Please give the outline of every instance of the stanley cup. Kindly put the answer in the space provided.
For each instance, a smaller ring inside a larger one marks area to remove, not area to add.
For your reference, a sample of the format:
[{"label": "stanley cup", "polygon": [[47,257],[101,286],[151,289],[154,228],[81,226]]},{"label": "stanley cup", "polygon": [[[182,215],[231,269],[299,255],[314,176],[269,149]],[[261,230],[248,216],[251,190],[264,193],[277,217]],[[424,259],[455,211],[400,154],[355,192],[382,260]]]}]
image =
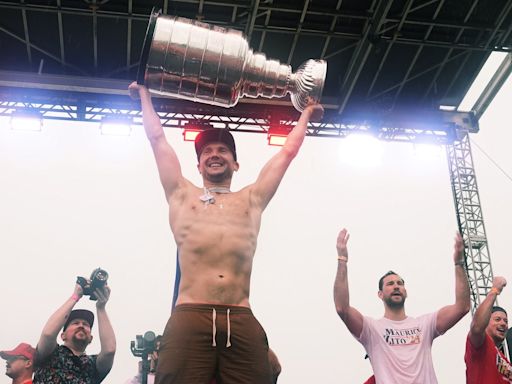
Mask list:
[{"label": "stanley cup", "polygon": [[145,38],[136,82],[145,85],[154,94],[169,96],[225,107],[231,107],[237,104],[240,97],[246,96],[254,98],[260,96],[268,98],[283,97],[290,92],[292,104],[299,111],[303,111],[306,105],[320,102],[327,66],[324,60],[309,60],[302,64],[294,74],[291,67],[276,60],[267,59],[264,53],[253,52],[243,34],[237,30],[223,28],[184,18],[164,16],[157,12],[152,12]]}]

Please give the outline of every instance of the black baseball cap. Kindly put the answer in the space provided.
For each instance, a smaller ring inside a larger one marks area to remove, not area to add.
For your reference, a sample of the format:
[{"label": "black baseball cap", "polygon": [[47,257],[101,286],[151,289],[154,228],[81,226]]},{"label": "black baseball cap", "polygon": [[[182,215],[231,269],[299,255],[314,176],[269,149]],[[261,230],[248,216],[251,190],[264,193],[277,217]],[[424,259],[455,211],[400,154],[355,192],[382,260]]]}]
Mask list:
[{"label": "black baseball cap", "polygon": [[499,306],[493,306],[491,310],[491,313],[498,312],[502,312],[506,314],[508,317],[506,310],[503,308]]},{"label": "black baseball cap", "polygon": [[218,142],[225,144],[229,148],[233,155],[235,161],[237,161],[237,158],[235,142],[233,137],[229,130],[230,129],[218,128],[210,128],[203,131],[198,134],[195,140],[195,148],[198,160],[203,149],[207,145],[211,143]]},{"label": "black baseball cap", "polygon": [[83,309],[78,309],[71,311],[71,312],[63,327],[64,332],[72,320],[79,319],[84,320],[88,322],[90,326],[90,328],[92,328],[94,323],[94,315],[91,311]]}]

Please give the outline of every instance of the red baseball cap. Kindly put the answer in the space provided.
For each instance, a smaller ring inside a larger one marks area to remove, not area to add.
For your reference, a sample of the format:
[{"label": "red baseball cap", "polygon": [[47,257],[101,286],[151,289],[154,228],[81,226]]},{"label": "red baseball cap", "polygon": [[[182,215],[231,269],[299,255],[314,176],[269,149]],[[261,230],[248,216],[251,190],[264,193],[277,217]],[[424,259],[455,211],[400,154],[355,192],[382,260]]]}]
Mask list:
[{"label": "red baseball cap", "polygon": [[33,360],[35,350],[30,344],[24,343],[20,343],[19,345],[12,350],[8,351],[0,351],[0,357],[3,359],[7,360],[12,357],[18,356],[22,356],[30,360]]}]

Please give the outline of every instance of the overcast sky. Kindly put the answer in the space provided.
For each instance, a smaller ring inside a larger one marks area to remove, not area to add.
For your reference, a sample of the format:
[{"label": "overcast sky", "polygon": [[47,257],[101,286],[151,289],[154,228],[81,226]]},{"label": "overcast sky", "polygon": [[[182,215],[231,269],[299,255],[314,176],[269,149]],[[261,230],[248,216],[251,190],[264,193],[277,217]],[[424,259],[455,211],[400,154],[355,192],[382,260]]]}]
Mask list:
[{"label": "overcast sky", "polygon": [[[283,367],[280,384],[337,383],[362,383],[372,372],[362,347],[348,332],[334,310],[332,287],[337,264],[335,244],[338,231],[345,226],[350,232],[349,282],[352,306],[377,319],[383,315],[383,306],[377,296],[377,279],[390,268],[403,275],[409,295],[405,310],[413,316],[433,311],[454,301],[453,239],[457,226],[444,147],[428,159],[420,157],[411,143],[386,143],[383,147],[382,164],[373,167],[346,163],[340,154],[349,152],[349,140],[308,137],[264,215],[253,270],[251,297],[252,310],[263,325]],[[0,349],[10,349],[23,340],[35,345],[47,318],[72,294],[76,275],[88,276],[98,266],[110,272],[111,299],[107,307],[116,334],[118,347],[115,362],[105,384],[121,384],[136,373],[138,360],[129,352],[130,340],[150,329],[161,334],[170,313],[176,249],[168,224],[167,207],[151,152],[141,126],[135,126],[130,137],[101,136],[97,124],[45,121],[42,133],[10,131],[7,118],[0,118],[0,254],[2,258],[0,289],[4,294],[0,327]],[[509,249],[512,183],[474,144],[473,154],[494,273],[507,276],[512,267]],[[481,132],[472,136],[472,141],[484,149],[502,168],[512,175],[510,111],[512,84],[511,78],[480,121]],[[433,352],[439,383],[464,383],[463,352],[470,319],[469,315],[445,335],[435,340]],[[254,181],[265,162],[279,149],[267,146],[265,135],[240,133],[235,134],[241,168],[234,178],[234,191]],[[183,142],[180,130],[170,129],[165,132],[180,157],[184,175],[200,186],[193,143]],[[500,304],[510,309],[511,286],[500,297]],[[88,349],[89,354],[100,350],[96,325],[93,342]],[[94,308],[94,304],[84,297],[75,308]],[[0,384],[11,383],[2,373]]]}]

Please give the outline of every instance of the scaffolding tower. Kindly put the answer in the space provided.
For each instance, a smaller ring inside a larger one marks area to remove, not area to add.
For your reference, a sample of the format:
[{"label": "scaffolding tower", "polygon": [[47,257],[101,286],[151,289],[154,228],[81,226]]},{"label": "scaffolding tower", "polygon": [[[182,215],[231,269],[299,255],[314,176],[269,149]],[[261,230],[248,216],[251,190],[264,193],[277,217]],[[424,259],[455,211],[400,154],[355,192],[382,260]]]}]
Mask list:
[{"label": "scaffolding tower", "polygon": [[453,144],[446,146],[451,184],[459,229],[464,239],[466,269],[469,281],[472,306],[471,310],[473,314],[483,298],[487,295],[492,286],[493,274],[479,193],[471,149],[469,131],[457,129],[457,137]]}]

